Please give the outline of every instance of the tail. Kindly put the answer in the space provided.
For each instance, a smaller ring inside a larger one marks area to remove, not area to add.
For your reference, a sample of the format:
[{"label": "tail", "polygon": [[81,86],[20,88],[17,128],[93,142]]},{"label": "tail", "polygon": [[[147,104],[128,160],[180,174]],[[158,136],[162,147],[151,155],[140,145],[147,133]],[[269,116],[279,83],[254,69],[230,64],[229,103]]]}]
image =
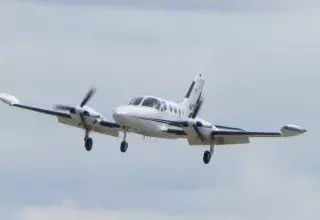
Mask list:
[{"label": "tail", "polygon": [[202,90],[203,90],[205,80],[202,78],[201,74],[197,76],[196,76],[189,89],[184,99],[181,104],[181,107],[185,115],[186,115],[190,118],[195,118],[199,112],[203,102]]}]

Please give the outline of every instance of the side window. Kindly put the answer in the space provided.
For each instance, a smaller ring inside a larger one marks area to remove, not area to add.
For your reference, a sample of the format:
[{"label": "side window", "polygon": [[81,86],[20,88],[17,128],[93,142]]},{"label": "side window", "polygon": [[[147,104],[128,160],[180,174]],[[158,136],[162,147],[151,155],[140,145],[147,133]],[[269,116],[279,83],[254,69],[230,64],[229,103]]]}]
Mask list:
[{"label": "side window", "polygon": [[162,111],[165,111],[165,105],[162,103],[160,110],[160,111],[164,112]]},{"label": "side window", "polygon": [[179,110],[179,116],[181,116],[181,109],[179,107],[178,112]]},{"label": "side window", "polygon": [[177,108],[175,106],[174,109],[175,114],[177,114]]},{"label": "side window", "polygon": [[162,102],[161,111],[166,111],[167,109],[166,103],[164,102]]},{"label": "side window", "polygon": [[173,112],[173,108],[171,104],[169,106],[171,112]]}]

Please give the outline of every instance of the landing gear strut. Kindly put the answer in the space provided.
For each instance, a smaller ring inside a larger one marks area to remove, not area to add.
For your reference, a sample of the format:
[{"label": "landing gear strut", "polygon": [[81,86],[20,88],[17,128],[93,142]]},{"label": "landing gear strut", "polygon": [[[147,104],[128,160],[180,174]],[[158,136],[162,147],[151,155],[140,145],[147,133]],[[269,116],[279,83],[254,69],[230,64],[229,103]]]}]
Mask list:
[{"label": "landing gear strut", "polygon": [[85,143],[85,147],[87,151],[91,151],[93,145],[93,141],[92,138],[89,137],[89,131],[86,131],[85,137],[84,139]]},{"label": "landing gear strut", "polygon": [[214,145],[211,145],[210,147],[210,151],[205,151],[203,157],[203,161],[206,165],[207,164],[210,162],[211,158],[212,154],[213,156],[214,150]]},{"label": "landing gear strut", "polygon": [[121,141],[120,149],[122,153],[126,152],[128,148],[128,143],[126,141],[127,134],[125,130],[124,132],[124,137],[122,143]]}]

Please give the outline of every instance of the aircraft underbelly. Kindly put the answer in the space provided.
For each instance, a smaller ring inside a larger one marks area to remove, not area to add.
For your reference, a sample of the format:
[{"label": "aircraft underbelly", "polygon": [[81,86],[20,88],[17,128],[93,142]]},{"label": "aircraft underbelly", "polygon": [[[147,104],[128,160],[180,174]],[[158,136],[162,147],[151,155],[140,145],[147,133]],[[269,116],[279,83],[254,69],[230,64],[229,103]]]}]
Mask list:
[{"label": "aircraft underbelly", "polygon": [[125,116],[120,118],[120,120],[117,118],[118,123],[121,125],[129,128],[131,132],[137,133],[145,136],[158,137],[161,133],[160,126],[159,128],[159,123],[152,121],[143,119],[136,117]]}]

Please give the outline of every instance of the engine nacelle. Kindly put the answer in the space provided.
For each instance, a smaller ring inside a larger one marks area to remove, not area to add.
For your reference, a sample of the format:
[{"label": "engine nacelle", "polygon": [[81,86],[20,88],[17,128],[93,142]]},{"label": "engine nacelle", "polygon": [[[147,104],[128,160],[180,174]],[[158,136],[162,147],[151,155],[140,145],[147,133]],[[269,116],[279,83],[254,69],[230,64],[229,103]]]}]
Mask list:
[{"label": "engine nacelle", "polygon": [[86,124],[90,126],[91,126],[98,123],[99,121],[97,120],[103,120],[103,116],[98,112],[97,112],[93,109],[87,106],[83,106],[85,107],[77,107],[75,110],[75,112],[70,112],[71,117],[74,121],[80,125],[82,124],[82,119],[81,115],[83,116]]},{"label": "engine nacelle", "polygon": [[204,120],[199,118],[194,118],[196,119],[189,118],[188,121],[188,125],[190,125],[186,128],[184,128],[189,137],[189,139],[193,139],[193,141],[197,139],[199,139],[200,143],[206,142],[211,140],[211,133],[213,130],[213,125],[210,123]]}]

